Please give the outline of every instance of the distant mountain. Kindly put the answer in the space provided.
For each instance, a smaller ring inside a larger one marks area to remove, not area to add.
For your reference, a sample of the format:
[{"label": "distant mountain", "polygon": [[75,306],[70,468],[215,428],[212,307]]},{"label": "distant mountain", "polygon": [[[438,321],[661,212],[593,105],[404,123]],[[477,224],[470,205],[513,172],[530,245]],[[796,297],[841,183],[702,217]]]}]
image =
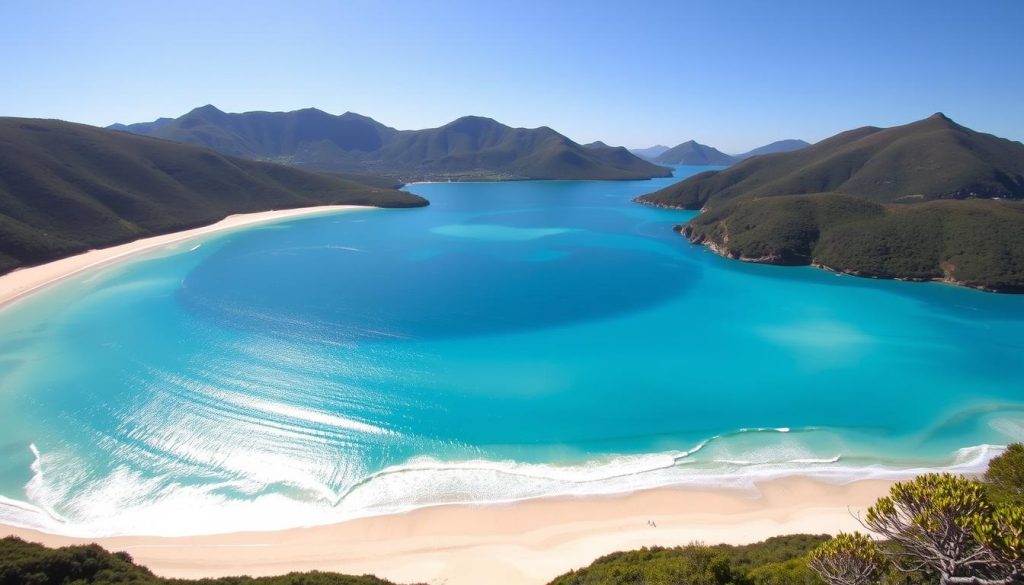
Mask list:
[{"label": "distant mountain", "polygon": [[727,169],[703,173],[641,198],[645,202],[688,209],[693,209],[739,197],[754,197],[826,192],[844,193],[883,202],[914,201],[945,198],[990,197],[1018,198],[1024,194],[1024,145],[962,127],[940,113],[923,120],[889,129],[866,127],[844,132],[800,150],[751,158]]},{"label": "distant mountain", "polygon": [[744,160],[753,156],[765,154],[771,154],[783,152],[789,152],[801,149],[811,145],[810,143],[797,139],[787,139],[770,143],[770,144],[733,156],[738,160]]},{"label": "distant mountain", "polygon": [[1024,292],[1024,197],[1024,145],[962,127],[940,113],[920,121],[887,129],[868,127],[848,131],[797,151],[756,156],[724,170],[701,173],[659,191],[637,198],[638,202],[664,207],[706,210],[678,229],[693,242],[704,244],[724,256],[748,261],[784,264],[814,264],[850,274],[920,280],[936,279],[989,290]]},{"label": "distant mountain", "polygon": [[598,140],[593,142],[582,145],[588,148],[597,148],[595,149],[612,148],[602,141]]},{"label": "distant mountain", "polygon": [[202,148],[60,121],[0,117],[0,273],[88,250],[144,237],[213,223],[231,214],[328,204],[351,204],[390,207],[426,206],[426,200],[403,191],[357,183],[337,175],[315,173],[286,166],[230,157]]},{"label": "distant mountain", "polygon": [[730,165],[736,161],[732,156],[725,154],[714,148],[690,140],[674,147],[657,156],[653,161],[661,164],[684,165]]},{"label": "distant mountain", "polygon": [[587,148],[546,127],[532,129],[512,128],[488,118],[467,116],[438,128],[402,132],[359,114],[347,113],[337,116],[315,109],[286,112],[253,112],[229,115],[208,104],[174,120],[161,119],[151,123],[116,125],[110,128],[211,148],[226,154],[328,171],[352,171],[396,177],[403,180],[436,179],[640,179],[671,176],[669,170],[611,148]]},{"label": "distant mountain", "polygon": [[652,147],[631,149],[630,152],[638,156],[647,160],[652,160],[663,153],[669,150],[670,147],[662,145],[650,146]]}]

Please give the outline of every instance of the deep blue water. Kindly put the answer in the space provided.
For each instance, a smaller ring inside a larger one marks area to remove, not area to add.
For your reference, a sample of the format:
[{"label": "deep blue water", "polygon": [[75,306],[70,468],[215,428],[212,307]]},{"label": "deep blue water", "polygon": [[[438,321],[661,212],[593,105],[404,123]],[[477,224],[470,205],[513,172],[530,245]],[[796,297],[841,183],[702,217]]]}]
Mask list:
[{"label": "deep blue water", "polygon": [[629,199],[672,182],[546,182],[418,184],[408,188],[433,202],[427,209],[371,210],[295,220],[205,238],[74,278],[0,311],[0,520],[75,533],[189,533],[308,524],[441,502],[506,500],[544,495],[619,492],[657,484],[747,485],[755,479],[800,473],[835,479],[905,475],[920,467],[978,468],[994,451],[982,447],[1024,438],[1024,297],[995,295],[941,285],[862,280],[804,268],[784,268],[731,262],[687,243],[669,228],[692,214],[638,206]]}]

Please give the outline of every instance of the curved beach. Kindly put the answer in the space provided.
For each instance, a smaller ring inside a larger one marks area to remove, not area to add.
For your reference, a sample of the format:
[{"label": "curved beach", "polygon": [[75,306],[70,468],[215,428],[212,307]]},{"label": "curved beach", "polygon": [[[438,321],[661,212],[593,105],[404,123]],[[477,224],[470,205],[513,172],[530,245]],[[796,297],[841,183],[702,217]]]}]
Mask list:
[{"label": "curved beach", "polygon": [[[196,249],[186,239],[287,218],[357,209],[324,207],[237,216],[208,227],[140,241],[13,273],[0,280],[0,303],[10,303],[61,279],[163,247],[169,252],[102,278],[8,307],[10,407],[7,440],[13,455],[2,502],[11,512],[4,522],[86,537],[58,536],[9,525],[1,531],[52,545],[96,541],[169,576],[265,575],[315,569],[374,574],[401,582],[537,584],[615,550],[705,542],[747,543],[782,534],[856,530],[855,514],[885,493],[892,482],[935,468],[973,474],[1018,430],[1013,360],[981,380],[955,340],[975,334],[978,354],[1012,353],[1018,305],[980,293],[886,283],[850,285],[808,268],[775,279],[754,265],[737,267],[697,248],[680,246],[666,226],[676,215],[628,204],[636,185],[617,185],[612,198],[601,183],[422,185],[436,203],[425,211],[310,220]],[[555,202],[563,192],[583,204],[522,209],[522,195]],[[680,353],[678,331],[696,325],[702,335]],[[902,400],[916,408],[849,408],[852,395],[866,407]],[[986,382],[986,395],[954,382],[960,377]],[[945,308],[954,307],[964,322],[950,328]],[[616,294],[585,304],[595,287]],[[906,337],[910,322],[929,342]],[[884,372],[901,393],[876,382]],[[62,423],[19,426],[18,420]],[[740,372],[731,352],[745,356]],[[50,522],[21,522],[31,514]]]},{"label": "curved beach", "polygon": [[210,225],[141,239],[115,246],[90,251],[44,264],[16,270],[0,276],[0,307],[68,277],[111,264],[151,250],[180,243],[207,235],[286,219],[373,208],[349,205],[331,205],[232,215]]},{"label": "curved beach", "polygon": [[649,546],[677,546],[695,542],[740,544],[756,542],[772,536],[799,533],[834,533],[859,529],[856,515],[888,491],[891,481],[865,480],[843,485],[823,483],[802,477],[759,483],[757,492],[731,490],[655,489],[617,497],[550,498],[499,505],[454,505],[419,509],[407,513],[366,518],[331,525],[275,531],[172,538],[136,536],[93,539],[77,539],[6,526],[0,532],[53,546],[97,542],[108,549],[125,551],[160,575],[191,578],[246,574],[255,576],[312,570],[335,571],[350,574],[372,574],[401,583],[444,583],[450,585],[542,585],[561,573],[586,565],[603,554]]}]

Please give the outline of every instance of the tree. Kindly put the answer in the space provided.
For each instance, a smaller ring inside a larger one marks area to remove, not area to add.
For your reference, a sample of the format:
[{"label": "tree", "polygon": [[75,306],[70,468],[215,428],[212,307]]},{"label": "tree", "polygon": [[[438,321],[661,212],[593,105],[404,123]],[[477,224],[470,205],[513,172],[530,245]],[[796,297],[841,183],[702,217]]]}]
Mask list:
[{"label": "tree", "polygon": [[830,585],[872,585],[878,582],[881,575],[883,560],[876,543],[869,537],[860,533],[841,533],[834,538],[824,543],[809,554],[808,566]]},{"label": "tree", "polygon": [[1001,572],[1016,580],[1011,582],[1024,582],[1024,507],[1015,507],[1008,506],[999,508],[988,518],[975,518],[972,526],[975,536],[990,553],[991,561],[996,572]]},{"label": "tree", "polygon": [[1024,444],[1015,443],[1009,445],[1004,453],[991,460],[984,476],[984,482],[988,490],[991,501],[1000,505],[1006,504],[1024,506]]},{"label": "tree", "polygon": [[888,554],[899,569],[908,572],[926,570],[938,574],[943,585],[1003,585],[1020,582],[1024,575],[1020,569],[1021,541],[1013,536],[1023,520],[1019,514],[1009,511],[997,512],[987,499],[985,486],[979,482],[946,473],[922,475],[909,482],[897,483],[891,488],[889,496],[881,498],[866,512],[865,526],[895,544]]}]

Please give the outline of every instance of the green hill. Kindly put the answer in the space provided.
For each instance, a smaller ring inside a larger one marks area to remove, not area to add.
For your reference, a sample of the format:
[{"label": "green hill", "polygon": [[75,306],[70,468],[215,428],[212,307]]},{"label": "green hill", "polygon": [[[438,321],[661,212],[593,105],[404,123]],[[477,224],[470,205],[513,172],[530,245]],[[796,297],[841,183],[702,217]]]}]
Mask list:
[{"label": "green hill", "polygon": [[1024,204],[1012,201],[1024,198],[1024,145],[959,126],[940,113],[915,123],[887,129],[868,127],[845,132],[798,151],[754,157],[725,170],[702,173],[660,191],[639,197],[637,202],[665,207],[706,210],[679,230],[684,236],[725,256],[748,261],[784,264],[814,264],[854,275],[919,280],[941,280],[987,290],[1007,292],[1024,292]]},{"label": "green hill", "polygon": [[428,203],[420,197],[387,187],[362,184],[334,175],[310,172],[286,166],[233,158],[206,149],[60,121],[0,117],[0,273],[95,248],[213,223],[231,214],[328,204],[349,204],[394,207],[422,206]]},{"label": "green hill", "polygon": [[940,113],[929,118],[906,125],[887,129],[866,127],[842,133],[800,150],[751,158],[728,169],[703,173],[640,198],[641,202],[687,209],[699,209],[709,203],[718,203],[734,198],[829,192],[848,194],[883,202],[904,202],[948,198],[987,197],[1024,198],[1024,145],[960,126]]},{"label": "green hill", "polygon": [[336,116],[314,109],[285,112],[254,112],[227,114],[209,105],[194,110],[177,119],[161,119],[151,123],[112,126],[113,129],[207,147],[232,155],[330,171],[352,171],[396,177],[402,180],[482,179],[487,180],[540,179],[597,179],[620,180],[671,176],[669,170],[643,160],[620,148],[582,146],[549,128],[512,128],[488,118],[467,116],[438,128],[412,131],[400,131],[351,112]]},{"label": "green hill", "polygon": [[712,147],[691,140],[673,147],[654,158],[654,162],[662,164],[685,165],[729,165],[734,163],[736,159]]},{"label": "green hill", "polygon": [[843,194],[817,194],[754,199],[740,199],[707,211],[680,228],[682,234],[692,242],[706,245],[726,257],[747,261],[787,265],[811,264],[857,276],[914,280],[938,280],[987,290],[1005,292],[1024,292],[1024,203],[987,200],[942,200],[913,205],[882,204]]}]

